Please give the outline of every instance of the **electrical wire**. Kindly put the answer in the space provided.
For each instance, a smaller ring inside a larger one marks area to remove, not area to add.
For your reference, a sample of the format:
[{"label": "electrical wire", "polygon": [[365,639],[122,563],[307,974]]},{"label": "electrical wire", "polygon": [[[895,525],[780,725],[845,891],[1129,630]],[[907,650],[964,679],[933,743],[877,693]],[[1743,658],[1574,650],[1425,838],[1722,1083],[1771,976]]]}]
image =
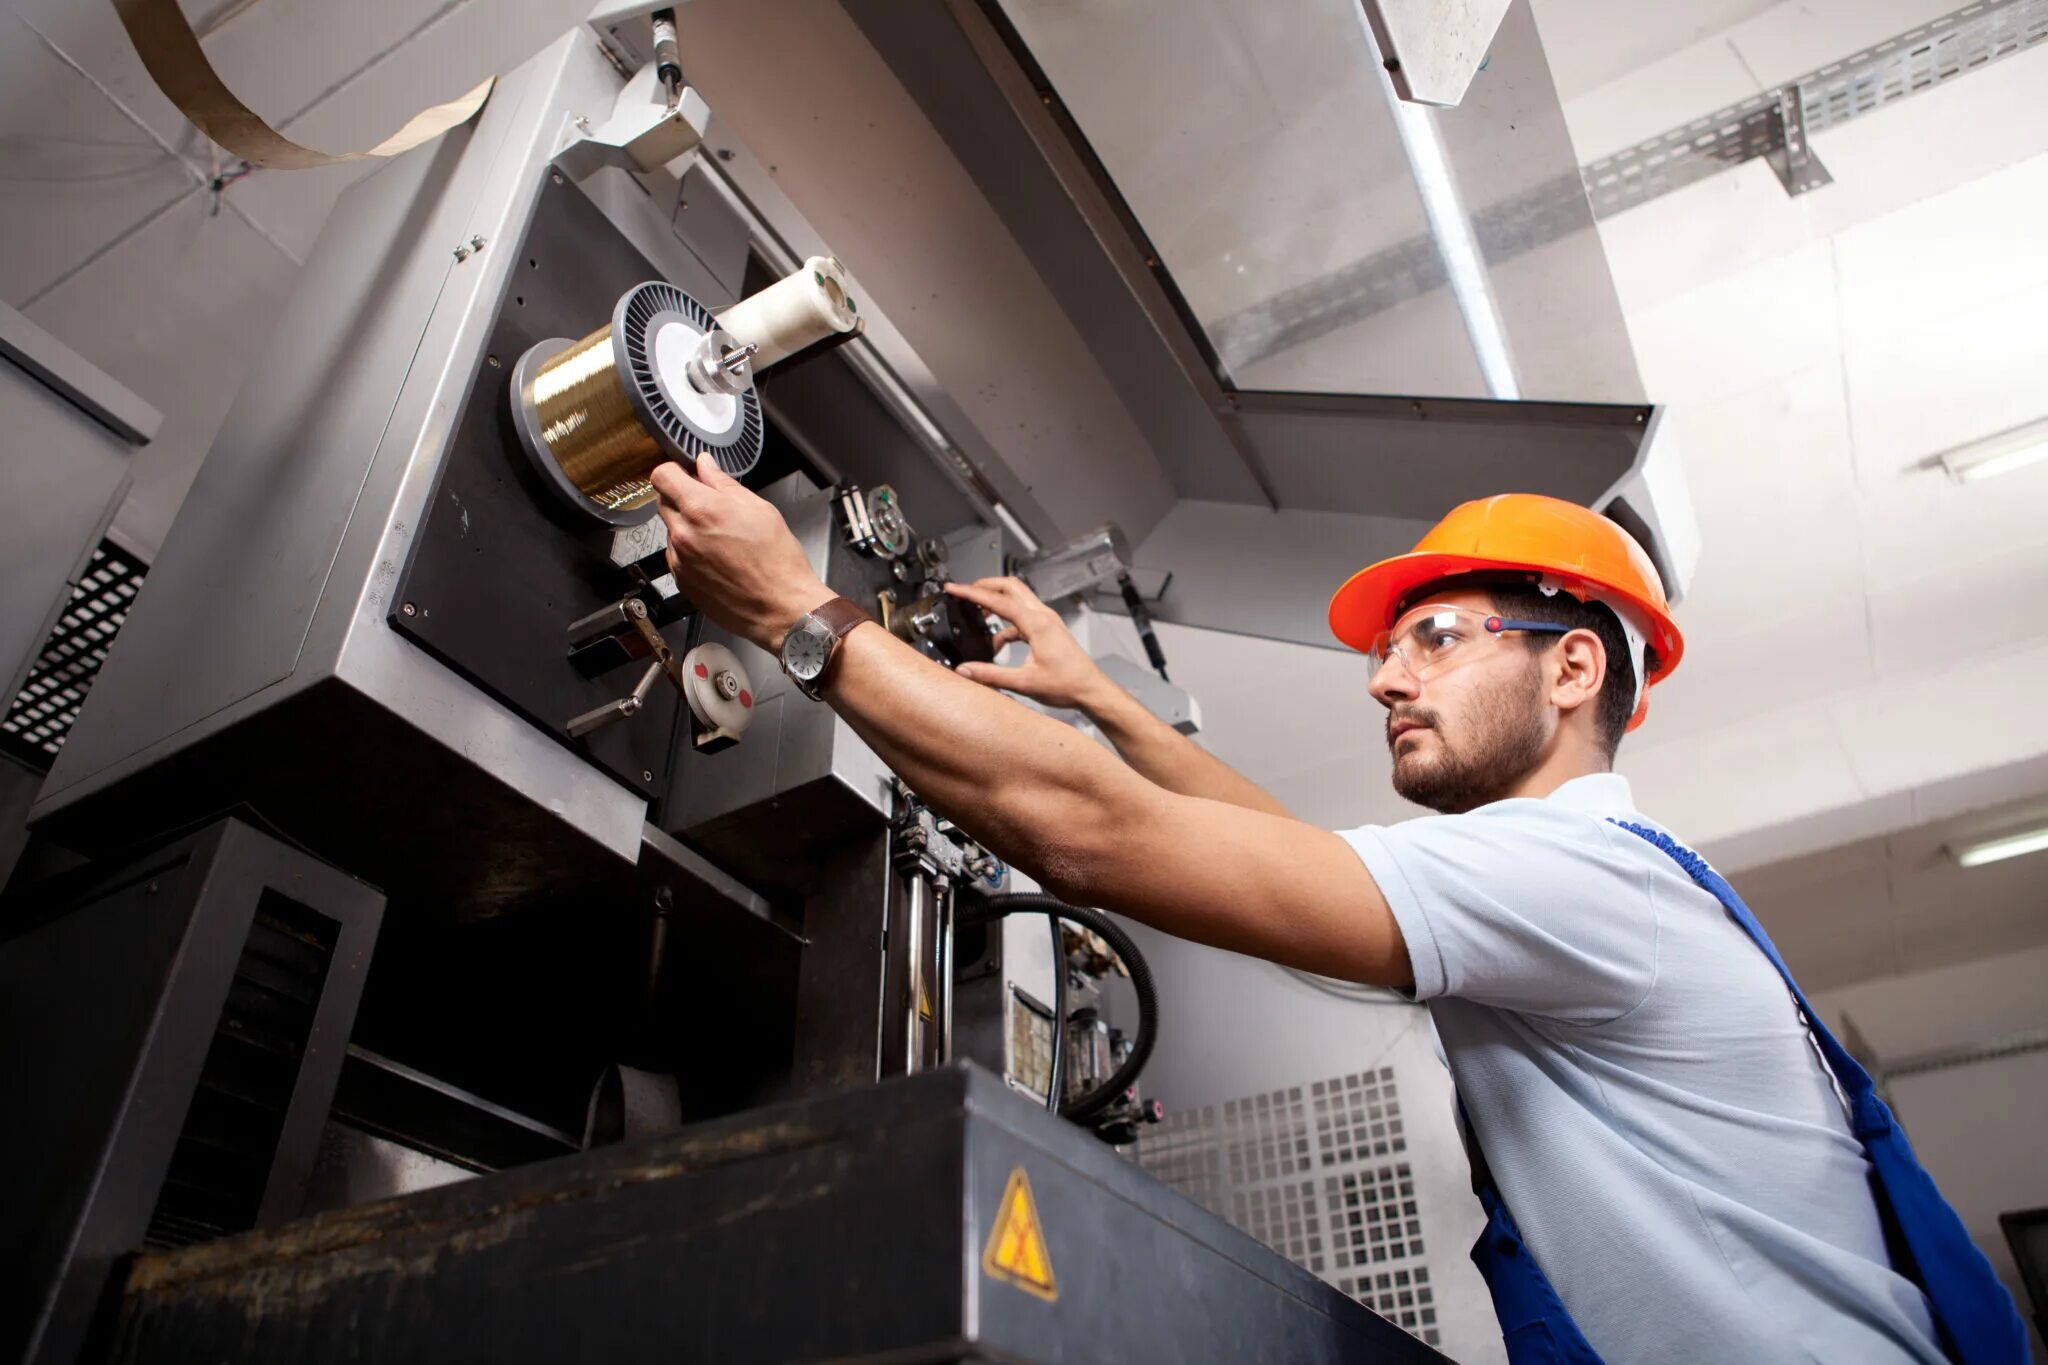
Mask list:
[{"label": "electrical wire", "polygon": [[1061,918],[1057,915],[1048,915],[1048,923],[1052,939],[1054,980],[1053,989],[1053,1019],[1046,1101],[1047,1110],[1057,1114],[1064,1097],[1064,1060],[1066,1048],[1067,983],[1068,969]]},{"label": "electrical wire", "polygon": [[[1105,1111],[1134,1086],[1156,1044],[1158,1029],[1157,990],[1148,964],[1136,944],[1118,923],[1098,910],[1068,905],[1052,896],[1036,892],[1022,892],[977,898],[961,908],[959,924],[983,923],[1015,913],[1040,913],[1088,928],[1104,939],[1126,968],[1138,1000],[1139,1023],[1130,1054],[1114,1072],[1092,1090],[1060,1105],[1058,1114],[1082,1124]],[[1056,1028],[1064,1032],[1065,1019],[1056,1020]]]}]

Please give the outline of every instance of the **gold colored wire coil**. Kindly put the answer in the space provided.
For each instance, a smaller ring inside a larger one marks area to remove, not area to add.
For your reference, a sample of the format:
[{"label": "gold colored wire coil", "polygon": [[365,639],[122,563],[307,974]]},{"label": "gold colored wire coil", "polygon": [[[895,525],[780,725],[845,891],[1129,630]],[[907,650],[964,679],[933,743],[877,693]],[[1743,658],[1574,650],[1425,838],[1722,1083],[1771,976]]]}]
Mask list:
[{"label": "gold colored wire coil", "polygon": [[568,479],[594,501],[617,512],[639,508],[655,498],[647,475],[668,456],[638,418],[619,374],[613,347],[613,329],[608,325],[579,340],[542,365],[529,384],[529,396],[542,440]]}]

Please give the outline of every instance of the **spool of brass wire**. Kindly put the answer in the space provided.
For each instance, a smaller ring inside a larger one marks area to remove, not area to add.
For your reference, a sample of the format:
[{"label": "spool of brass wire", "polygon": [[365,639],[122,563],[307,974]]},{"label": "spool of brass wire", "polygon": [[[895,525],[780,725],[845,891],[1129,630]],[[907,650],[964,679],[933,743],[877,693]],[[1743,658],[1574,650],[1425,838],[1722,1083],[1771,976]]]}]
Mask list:
[{"label": "spool of brass wire", "polygon": [[550,339],[531,346],[514,367],[510,401],[522,446],[545,482],[573,506],[602,522],[623,526],[647,519],[655,495],[647,477],[661,462],[709,457],[735,478],[751,469],[761,457],[764,424],[745,352],[719,332],[709,311],[665,280],[638,285],[618,300],[610,324],[579,340]]}]

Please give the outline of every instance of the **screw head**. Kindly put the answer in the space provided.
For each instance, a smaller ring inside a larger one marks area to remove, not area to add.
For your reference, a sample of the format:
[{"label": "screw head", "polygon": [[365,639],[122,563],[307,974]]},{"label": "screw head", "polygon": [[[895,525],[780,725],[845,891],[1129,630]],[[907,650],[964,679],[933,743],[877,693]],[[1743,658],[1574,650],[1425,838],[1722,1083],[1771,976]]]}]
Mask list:
[{"label": "screw head", "polygon": [[414,616],[417,610],[415,604],[411,602],[407,602],[402,605],[401,610],[402,614],[408,617]]},{"label": "screw head", "polygon": [[651,782],[654,776],[651,770],[643,770],[641,775],[644,782]]}]

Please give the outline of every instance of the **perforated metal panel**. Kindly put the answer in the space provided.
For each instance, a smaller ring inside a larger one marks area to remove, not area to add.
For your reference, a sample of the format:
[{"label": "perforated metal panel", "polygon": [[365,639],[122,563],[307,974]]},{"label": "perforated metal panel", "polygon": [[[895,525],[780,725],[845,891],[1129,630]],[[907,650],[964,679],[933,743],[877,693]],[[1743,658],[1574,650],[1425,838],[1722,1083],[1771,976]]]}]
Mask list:
[{"label": "perforated metal panel", "polygon": [[1148,1172],[1433,1346],[1440,1343],[1434,1292],[1430,1286],[1415,1177],[1405,1154],[1407,1141],[1393,1068],[1378,1067],[1171,1115],[1138,1143],[1137,1159]]},{"label": "perforated metal panel", "polygon": [[1584,184],[1596,216],[1606,217],[1756,157],[1766,156],[1783,143],[1783,128],[1772,119],[1783,90],[1798,91],[1808,134],[1818,133],[1965,75],[2048,40],[2048,0],[1986,0],[1910,30],[1729,107],[1719,110],[1582,168]]},{"label": "perforated metal panel", "polygon": [[109,541],[102,541],[73,591],[67,605],[0,726],[0,749],[40,771],[47,771],[66,738],[148,571],[145,562]]}]

